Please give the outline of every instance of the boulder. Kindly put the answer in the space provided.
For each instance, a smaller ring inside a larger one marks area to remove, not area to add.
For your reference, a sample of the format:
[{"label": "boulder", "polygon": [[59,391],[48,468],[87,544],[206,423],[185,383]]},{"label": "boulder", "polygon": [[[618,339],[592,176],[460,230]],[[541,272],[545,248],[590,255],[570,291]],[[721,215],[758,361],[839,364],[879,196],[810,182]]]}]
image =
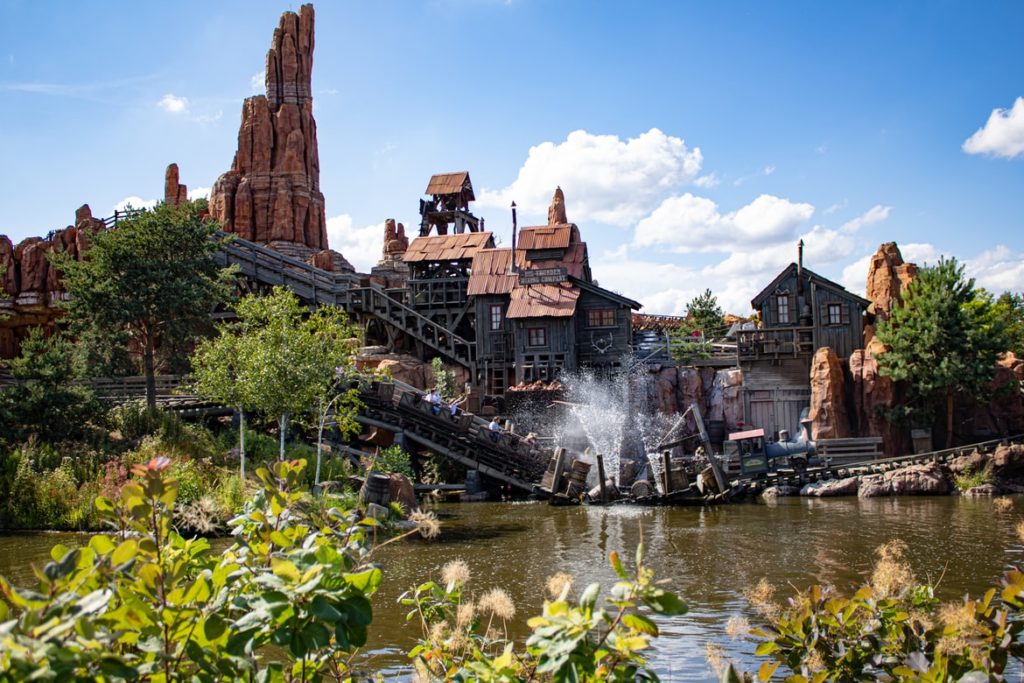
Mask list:
[{"label": "boulder", "polygon": [[397,502],[401,504],[407,515],[412,512],[418,509],[418,502],[413,485],[405,475],[398,473],[391,473],[389,476],[389,495],[391,502]]},{"label": "boulder", "polygon": [[721,421],[725,423],[727,430],[735,430],[743,423],[743,406],[741,393],[742,385],[742,371],[738,368],[722,370],[715,373],[710,392],[707,397],[708,413],[706,419],[710,421]]},{"label": "boulder", "polygon": [[990,483],[973,487],[964,492],[963,495],[969,497],[989,497],[998,495],[1001,493],[1000,489],[995,485]]},{"label": "boulder", "polygon": [[884,473],[880,476],[866,477],[862,483],[858,495],[862,497],[874,497],[892,495],[937,495],[950,493],[952,486],[944,474],[940,465],[936,463],[918,464]]},{"label": "boulder", "polygon": [[806,484],[800,491],[800,496],[811,497],[824,497],[847,496],[857,495],[859,481],[857,477],[849,477],[842,479],[820,480],[819,481]]},{"label": "boulder", "polygon": [[326,271],[333,271],[333,259],[330,251],[325,249],[314,253],[308,260],[308,264]]},{"label": "boulder", "polygon": [[976,450],[970,454],[958,456],[946,465],[953,474],[961,474],[982,471],[991,461],[991,457]]},{"label": "boulder", "polygon": [[1005,479],[1016,478],[1024,475],[1024,445],[1016,444],[1011,445],[1002,445],[997,448],[992,456],[992,462],[995,476],[1001,479]]},{"label": "boulder", "polygon": [[851,436],[850,423],[846,402],[846,391],[843,367],[835,352],[829,347],[821,347],[816,352],[812,361],[810,373],[811,401],[808,417],[811,421],[811,432],[814,439],[825,439],[846,438]]},{"label": "boulder", "polygon": [[671,415],[679,412],[679,407],[677,399],[677,385],[678,381],[677,370],[675,367],[662,368],[655,376],[654,381],[655,396],[654,397],[656,408],[660,413],[667,415]]},{"label": "boulder", "polygon": [[387,354],[380,356],[358,356],[355,361],[357,369],[362,370],[374,368],[387,373],[394,379],[405,383],[422,390],[426,390],[432,385],[433,375],[430,365],[412,356],[397,354]]},{"label": "boulder", "polygon": [[223,224],[226,231],[237,233],[242,238],[264,243],[275,241],[294,242],[318,251],[328,248],[323,194],[320,190],[318,147],[312,104],[311,76],[314,41],[314,13],[312,5],[302,5],[299,13],[283,12],[266,59],[266,94],[247,98],[243,103],[237,150],[231,169],[216,180],[211,191],[210,214]]},{"label": "boulder", "polygon": [[798,496],[801,492],[801,489],[797,487],[786,485],[777,485],[766,488],[761,495],[765,500],[773,500],[782,497]]}]

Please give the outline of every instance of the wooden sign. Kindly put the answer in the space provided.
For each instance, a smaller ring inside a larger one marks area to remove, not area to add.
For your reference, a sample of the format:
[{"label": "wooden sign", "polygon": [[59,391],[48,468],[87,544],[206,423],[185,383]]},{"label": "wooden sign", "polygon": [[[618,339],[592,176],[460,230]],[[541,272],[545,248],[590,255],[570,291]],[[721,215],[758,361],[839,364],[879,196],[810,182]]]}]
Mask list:
[{"label": "wooden sign", "polygon": [[528,285],[547,284],[558,284],[567,280],[567,269],[563,267],[554,267],[550,268],[544,268],[524,270],[519,273],[519,284],[524,286]]}]

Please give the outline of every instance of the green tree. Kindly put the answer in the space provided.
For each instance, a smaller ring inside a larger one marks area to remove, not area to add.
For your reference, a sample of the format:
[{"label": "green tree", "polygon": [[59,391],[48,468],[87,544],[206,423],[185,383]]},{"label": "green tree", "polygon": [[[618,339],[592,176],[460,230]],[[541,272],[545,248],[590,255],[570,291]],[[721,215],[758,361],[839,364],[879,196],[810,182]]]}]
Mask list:
[{"label": "green tree", "polygon": [[219,267],[215,256],[219,245],[213,237],[218,227],[216,222],[204,216],[206,202],[198,201],[175,206],[160,203],[153,209],[136,213],[113,229],[95,234],[85,259],[78,261],[60,253],[52,256],[53,263],[62,272],[66,289],[71,296],[68,306],[68,317],[74,329],[98,328],[102,330],[124,332],[142,351],[148,405],[156,407],[155,370],[157,345],[179,346],[211,323],[211,312],[215,304],[229,300],[233,270]]},{"label": "green tree", "polygon": [[879,325],[877,336],[889,349],[878,357],[880,372],[896,381],[907,382],[908,400],[903,416],[920,421],[931,421],[944,408],[945,416],[946,445],[952,444],[954,398],[960,394],[978,398],[993,375],[997,356],[1007,348],[1005,326],[990,296],[974,288],[974,280],[965,277],[963,267],[955,260],[942,258],[936,266],[923,268],[889,318]]},{"label": "green tree", "polygon": [[96,399],[90,386],[75,381],[79,378],[74,363],[73,347],[59,331],[47,339],[41,327],[34,327],[22,342],[20,357],[7,361],[14,383],[0,394],[0,414],[11,426],[10,433],[25,438],[33,434],[46,441],[68,438],[80,438],[88,433],[91,423],[102,415],[102,405]]},{"label": "green tree", "polygon": [[284,442],[290,417],[329,407],[335,420],[344,431],[354,427],[353,417],[359,404],[351,400],[332,400],[340,375],[346,376],[353,363],[357,344],[353,342],[355,330],[342,309],[324,306],[309,314],[290,290],[278,286],[269,296],[247,296],[236,305],[237,322],[225,325],[216,339],[200,345],[193,359],[199,394],[234,405],[259,411],[278,420],[280,443],[280,459],[284,460]]},{"label": "green tree", "polygon": [[1020,293],[1004,292],[995,300],[996,314],[1005,321],[1008,346],[1006,350],[1013,352],[1019,358],[1024,357],[1024,296]]},{"label": "green tree", "polygon": [[706,289],[704,293],[694,298],[687,304],[688,332],[699,331],[706,337],[719,336],[723,333],[725,326],[724,312],[718,304],[717,297],[713,295],[710,289]]}]

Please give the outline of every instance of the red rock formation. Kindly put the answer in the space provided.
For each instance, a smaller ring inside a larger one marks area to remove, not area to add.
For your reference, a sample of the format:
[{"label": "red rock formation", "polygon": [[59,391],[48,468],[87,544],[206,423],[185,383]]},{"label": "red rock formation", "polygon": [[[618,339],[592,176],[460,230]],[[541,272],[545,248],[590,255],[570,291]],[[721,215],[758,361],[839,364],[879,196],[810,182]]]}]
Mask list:
[{"label": "red rock formation", "polygon": [[315,267],[328,271],[333,271],[333,260],[331,251],[327,250],[321,250],[311,256],[308,262]]},{"label": "red rock formation", "polygon": [[548,225],[560,225],[568,223],[565,206],[565,201],[564,194],[560,187],[556,187],[548,212]]},{"label": "red rock formation", "polygon": [[15,259],[15,249],[10,239],[5,235],[0,235],[0,271],[2,271],[2,275],[0,275],[0,298],[16,297],[19,292],[18,277],[18,265]]},{"label": "red rock formation", "polygon": [[172,163],[168,165],[165,174],[165,179],[164,202],[169,205],[178,206],[187,201],[187,186],[179,183],[179,169],[176,163]]},{"label": "red rock formation", "polygon": [[46,255],[51,247],[51,243],[39,237],[28,237],[18,244],[15,251],[15,256],[20,268],[20,293],[45,292],[49,266]]},{"label": "red rock formation", "polygon": [[[52,245],[51,250],[57,253],[69,253],[72,258],[78,258],[77,251],[77,236],[78,232],[77,228],[69,226],[63,230],[57,231],[50,240]],[[48,270],[46,290],[51,293],[51,298],[54,293],[64,293],[64,288],[60,271],[51,265]]]},{"label": "red rock formation", "polygon": [[[915,263],[905,263],[896,242],[889,242],[881,245],[870,261],[866,285],[866,298],[873,302],[868,306],[869,322],[888,318],[893,308],[900,302],[902,293],[916,276],[918,268]],[[865,344],[873,335],[874,328],[872,324],[871,331],[865,330]]]},{"label": "red rock formation", "polygon": [[811,432],[814,439],[846,438],[851,436],[850,423],[846,401],[846,394],[843,367],[834,351],[829,347],[821,347],[816,352],[812,361],[810,373],[811,401],[808,417],[811,421]]},{"label": "red rock formation", "polygon": [[1009,351],[998,360],[992,380],[988,382],[984,390],[984,395],[991,397],[987,404],[981,405],[970,399],[958,401],[955,423],[956,436],[961,443],[977,441],[996,436],[1008,436],[1024,432],[1024,362]]},{"label": "red rock formation", "polygon": [[400,223],[396,223],[395,219],[390,218],[385,221],[385,229],[384,244],[382,256],[382,260],[389,260],[400,259],[407,249],[409,244],[409,240],[405,233],[404,225]]},{"label": "red rock formation", "polygon": [[883,452],[889,456],[901,455],[909,451],[909,435],[906,429],[888,422],[883,415],[884,411],[895,407],[901,399],[896,385],[891,379],[880,374],[876,357],[880,353],[884,352],[884,347],[875,339],[866,349],[854,350],[848,361],[850,374],[852,403],[850,412],[855,416],[858,436],[881,436],[883,440]]},{"label": "red rock formation", "polygon": [[410,267],[401,259],[409,245],[409,240],[405,233],[404,225],[396,222],[392,217],[385,221],[382,257],[371,270],[370,274],[372,282],[387,288],[403,287],[408,277]]},{"label": "red rock formation", "polygon": [[224,224],[224,229],[236,233],[242,238],[264,243],[279,241],[299,243],[313,250],[327,249],[327,241],[324,199],[319,186],[319,164],[315,122],[312,113],[311,77],[314,40],[314,13],[311,5],[303,5],[298,15],[293,12],[283,13],[267,55],[266,70],[267,95],[247,98],[243,104],[237,151],[230,171],[219,177],[211,190],[210,207],[212,216]]}]

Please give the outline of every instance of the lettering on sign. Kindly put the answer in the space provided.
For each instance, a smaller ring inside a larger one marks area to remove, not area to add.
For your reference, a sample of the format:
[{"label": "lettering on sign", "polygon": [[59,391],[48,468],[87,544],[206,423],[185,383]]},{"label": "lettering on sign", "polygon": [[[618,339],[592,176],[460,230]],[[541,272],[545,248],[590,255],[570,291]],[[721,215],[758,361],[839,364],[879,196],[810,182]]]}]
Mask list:
[{"label": "lettering on sign", "polygon": [[528,285],[547,284],[558,284],[567,280],[567,270],[563,267],[552,267],[526,270],[519,272],[519,284],[524,286]]}]

